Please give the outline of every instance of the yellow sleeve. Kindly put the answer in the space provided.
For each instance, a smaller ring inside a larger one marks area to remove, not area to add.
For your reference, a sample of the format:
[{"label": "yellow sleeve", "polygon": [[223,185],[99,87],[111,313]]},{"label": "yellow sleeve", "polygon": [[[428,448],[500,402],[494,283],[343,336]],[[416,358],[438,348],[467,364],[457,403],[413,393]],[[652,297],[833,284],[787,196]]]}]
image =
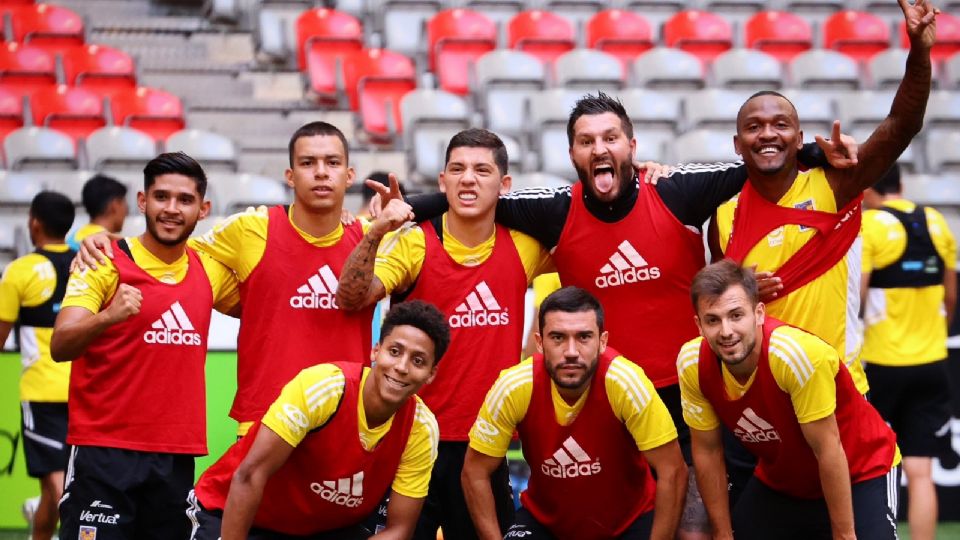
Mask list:
[{"label": "yellow sleeve", "polygon": [[841,360],[835,349],[816,336],[791,327],[784,326],[774,330],[769,341],[769,355],[770,369],[779,387],[790,395],[795,412],[800,423],[808,423],[827,417],[836,410],[836,386],[835,379]]},{"label": "yellow sleeve", "polygon": [[235,271],[240,281],[246,280],[262,258],[265,250],[268,225],[268,207],[261,206],[256,209],[251,209],[245,212],[234,214],[223,220],[202,236],[193,238],[188,241],[188,246],[211,257]]},{"label": "yellow sleeve", "polygon": [[926,215],[930,234],[936,249],[940,255],[944,260],[946,270],[954,271],[956,267],[957,257],[957,246],[955,238],[942,214],[933,208],[926,207]]},{"label": "yellow sleeve", "polygon": [[387,295],[407,290],[414,282],[419,275],[425,255],[425,240],[423,230],[414,224],[407,224],[397,231],[389,233],[384,237],[378,250],[374,271],[375,276],[384,284]]},{"label": "yellow sleeve", "polygon": [[291,446],[296,447],[310,431],[324,425],[336,411],[344,391],[345,379],[340,368],[332,364],[319,364],[303,370],[285,385],[279,396],[269,408],[262,420],[263,425],[272,430]]},{"label": "yellow sleeve", "polygon": [[225,313],[229,312],[235,306],[240,303],[239,282],[235,273],[229,268],[210,257],[200,252],[199,257],[210,282],[213,294],[214,308],[218,311]]},{"label": "yellow sleeve", "polygon": [[511,229],[510,234],[518,253],[527,276],[527,282],[530,283],[535,277],[545,273],[552,273],[556,271],[550,253],[537,240],[530,236],[519,231]]},{"label": "yellow sleeve", "polygon": [[715,430],[720,424],[719,419],[709,402],[702,393],[699,387],[699,354],[702,338],[698,337],[684,344],[678,356],[677,365],[681,398],[681,403],[684,421],[689,427],[703,431]]},{"label": "yellow sleeve", "polygon": [[476,421],[469,434],[470,441],[469,446],[475,450],[491,457],[504,457],[517,426],[523,420],[529,407],[532,395],[533,377],[533,361],[529,358],[519,364],[502,371],[497,380],[487,394]]},{"label": "yellow sleeve", "polygon": [[862,226],[863,248],[863,263],[862,271],[867,274],[878,268],[883,268],[891,264],[901,257],[906,247],[906,234],[904,228],[897,218],[888,212],[880,210],[869,210],[864,213]]},{"label": "yellow sleeve", "polygon": [[415,396],[416,402],[415,419],[392,486],[392,490],[402,495],[413,498],[422,498],[426,497],[430,483],[432,468],[437,456],[437,451],[439,439],[439,429],[434,415],[419,398]]},{"label": "yellow sleeve", "polygon": [[113,296],[118,286],[119,280],[119,274],[112,262],[108,258],[106,263],[98,265],[96,270],[85,269],[81,272],[73,272],[68,281],[61,307],[82,307],[93,313],[99,313],[102,308]]},{"label": "yellow sleeve", "polygon": [[716,224],[718,232],[720,248],[722,252],[726,251],[732,227],[734,215],[739,195],[722,204],[716,211]]},{"label": "yellow sleeve", "polygon": [[534,304],[538,309],[545,298],[555,291],[562,287],[559,275],[556,271],[538,276],[533,280],[534,300]]},{"label": "yellow sleeve", "polygon": [[20,306],[24,295],[24,279],[28,276],[21,259],[13,260],[4,270],[0,282],[0,321],[12,323],[18,319]]},{"label": "yellow sleeve", "polygon": [[617,357],[612,361],[605,378],[606,393],[616,416],[626,425],[640,451],[648,451],[678,438],[677,431],[669,412],[657,393],[652,383],[639,366],[622,357]]}]

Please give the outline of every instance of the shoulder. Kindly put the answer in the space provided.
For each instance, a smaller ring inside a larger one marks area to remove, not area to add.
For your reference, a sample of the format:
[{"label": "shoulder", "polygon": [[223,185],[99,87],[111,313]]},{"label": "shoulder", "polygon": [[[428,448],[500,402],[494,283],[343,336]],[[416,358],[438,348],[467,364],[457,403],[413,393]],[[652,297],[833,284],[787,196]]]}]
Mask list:
[{"label": "shoulder", "polygon": [[834,360],[839,363],[839,357],[835,349],[820,338],[805,331],[785,325],[774,330],[769,339],[769,356],[772,362],[779,362],[786,366],[802,385],[811,377],[815,369],[826,361]]},{"label": "shoulder", "polygon": [[488,405],[495,409],[499,408],[503,401],[513,394],[522,389],[531,387],[533,383],[533,362],[532,358],[528,358],[520,363],[502,371],[488,393]]},{"label": "shoulder", "polygon": [[650,389],[651,383],[641,367],[621,356],[614,358],[609,367],[606,374],[606,381],[615,383],[615,385],[620,387],[627,397],[640,406],[645,406],[651,400]]},{"label": "shoulder", "polygon": [[34,266],[45,261],[49,263],[47,259],[41,255],[34,253],[29,253],[12,261],[4,268],[2,276],[3,281],[9,283],[17,283],[26,281],[34,274],[33,270]]},{"label": "shoulder", "polygon": [[684,343],[680,350],[677,360],[677,366],[678,372],[682,373],[691,367],[698,364],[703,338],[701,337],[697,337]]},{"label": "shoulder", "polygon": [[422,430],[429,435],[430,439],[435,443],[439,441],[439,430],[438,423],[434,414],[422,400],[419,396],[415,395],[413,398],[415,402],[414,421],[415,429]]},{"label": "shoulder", "polygon": [[312,400],[336,395],[338,400],[343,391],[345,380],[345,376],[342,370],[334,364],[325,363],[311,366],[300,371],[291,382],[299,384],[304,390],[304,394]]},{"label": "shoulder", "polygon": [[511,191],[501,196],[501,199],[506,200],[518,201],[527,200],[531,201],[570,200],[572,196],[572,186],[562,186],[558,187],[534,187]]},{"label": "shoulder", "polygon": [[934,208],[930,207],[925,207],[925,213],[931,236],[937,237],[938,236],[952,238],[954,237],[945,218],[941,212]]}]

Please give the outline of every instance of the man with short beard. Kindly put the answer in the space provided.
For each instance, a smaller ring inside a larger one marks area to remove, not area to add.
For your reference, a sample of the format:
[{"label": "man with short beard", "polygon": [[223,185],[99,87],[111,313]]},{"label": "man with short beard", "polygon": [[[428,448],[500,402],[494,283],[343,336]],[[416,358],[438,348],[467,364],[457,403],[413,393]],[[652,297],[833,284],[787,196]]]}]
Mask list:
[{"label": "man with short beard", "polygon": [[186,248],[186,241],[198,222],[208,214],[211,202],[203,200],[208,180],[199,164],[184,153],[167,153],[149,161],[144,170],[144,191],[138,194],[138,206],[146,217],[147,231],[136,238],[125,238],[112,243],[117,257],[95,269],[72,274],[51,339],[51,355],[56,362],[73,360],[69,392],[69,420],[67,440],[72,446],[61,505],[61,538],[150,539],[187,538],[191,526],[186,517],[186,498],[194,479],[194,456],[207,454],[204,368],[211,307],[228,314],[238,302],[237,279],[229,269]]}]

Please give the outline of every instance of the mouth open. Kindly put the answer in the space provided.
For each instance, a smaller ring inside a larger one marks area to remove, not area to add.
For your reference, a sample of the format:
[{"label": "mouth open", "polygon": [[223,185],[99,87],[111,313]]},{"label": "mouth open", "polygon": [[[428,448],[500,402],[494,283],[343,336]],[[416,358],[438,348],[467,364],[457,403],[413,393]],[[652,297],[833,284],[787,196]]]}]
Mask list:
[{"label": "mouth open", "polygon": [[596,190],[601,194],[609,193],[613,188],[615,183],[614,170],[613,164],[604,162],[594,165],[593,169],[594,185]]},{"label": "mouth open", "polygon": [[460,192],[458,195],[458,199],[465,202],[471,202],[476,201],[478,197],[475,192]]},{"label": "mouth open", "polygon": [[403,389],[410,385],[386,375],[384,375],[385,380],[390,386],[399,389]]},{"label": "mouth open", "polygon": [[757,152],[760,156],[772,156],[776,155],[782,151],[782,147],[775,145],[762,145]]}]

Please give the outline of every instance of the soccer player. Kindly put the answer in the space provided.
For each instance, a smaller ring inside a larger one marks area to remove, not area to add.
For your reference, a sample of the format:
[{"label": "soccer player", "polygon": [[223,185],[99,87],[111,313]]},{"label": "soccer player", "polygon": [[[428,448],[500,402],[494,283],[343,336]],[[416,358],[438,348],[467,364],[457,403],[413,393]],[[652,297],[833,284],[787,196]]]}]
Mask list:
[{"label": "soccer player", "polygon": [[126,196],[128,190],[126,186],[113,178],[101,174],[97,174],[88,180],[82,188],[81,199],[90,221],[71,235],[67,240],[68,245],[76,251],[79,247],[79,243],[85,238],[98,232],[119,233],[128,214],[128,207]]},{"label": "soccer player", "polygon": [[[522,507],[504,538],[525,538],[531,540],[672,539],[682,512],[688,473],[677,442],[677,432],[668,411],[641,368],[607,347],[604,311],[597,299],[583,289],[566,286],[546,298],[539,309],[540,332],[535,335],[540,353],[503,372],[490,389],[470,434],[470,444],[461,478],[472,516],[483,540],[501,538],[491,496],[490,475],[501,465],[513,432],[518,430],[524,455],[532,468],[528,488],[521,495]],[[656,482],[651,475],[650,466],[656,473]]]},{"label": "soccer player", "polygon": [[138,193],[138,206],[146,218],[147,230],[138,237],[121,239],[113,244],[116,257],[95,269],[72,274],[51,340],[51,355],[55,361],[73,360],[70,383],[68,441],[73,446],[68,463],[66,483],[61,504],[61,538],[144,539],[186,538],[191,527],[185,515],[186,497],[194,480],[194,456],[207,453],[204,368],[211,307],[229,313],[237,302],[237,284],[232,271],[186,247],[186,241],[198,221],[208,214],[211,202],[204,200],[207,179],[200,165],[184,153],[167,153],[150,160],[144,170],[144,191]]},{"label": "soccer player", "polygon": [[376,508],[387,488],[391,489],[386,528],[372,538],[410,538],[428,488],[431,468],[437,455],[438,428],[434,416],[415,393],[435,378],[438,364],[450,341],[449,329],[442,314],[431,304],[415,301],[395,305],[384,318],[382,338],[374,348],[373,368],[364,367],[360,362],[341,362],[316,365],[303,370],[286,386],[260,422],[201,477],[191,500],[196,540],[275,539],[351,540],[372,537],[362,522]]},{"label": "soccer player", "polygon": [[[784,96],[772,91],[760,91],[746,101],[739,111],[734,146],[746,165],[750,179],[739,196],[717,210],[716,230],[711,232],[712,248],[741,263],[780,276],[784,287],[768,307],[771,315],[818,335],[837,349],[862,393],[869,388],[860,361],[861,343],[858,326],[861,250],[860,233],[862,192],[891,166],[922,127],[924,111],[931,84],[930,50],[935,40],[935,9],[925,0],[912,5],[900,0],[911,45],[904,75],[888,115],[858,150],[858,166],[842,170],[815,168],[799,173],[796,155],[804,139],[796,109]],[[839,124],[834,124],[834,135],[839,133]]]},{"label": "soccer player", "polygon": [[6,341],[14,325],[18,327],[23,369],[19,385],[22,415],[21,427],[28,475],[40,480],[40,498],[32,520],[32,537],[36,540],[49,540],[55,531],[58,517],[57,504],[61,496],[68,451],[66,443],[68,414],[67,407],[70,365],[54,363],[50,356],[50,340],[54,322],[61,305],[69,275],[69,265],[75,253],[68,248],[64,239],[74,220],[74,207],[67,197],[57,192],[43,191],[34,196],[29,210],[28,229],[35,251],[13,261],[6,267],[0,280],[0,345]]},{"label": "soccer player", "polygon": [[[677,361],[685,421],[690,427],[697,484],[717,539],[860,539],[880,540],[896,538],[896,495],[900,457],[893,432],[858,390],[836,350],[820,338],[765,315],[752,271],[725,259],[698,272],[691,286],[691,298],[696,310],[696,322],[703,336],[684,344]],[[755,471],[733,509],[729,509],[721,424],[727,427],[759,461]]]},{"label": "soccer player", "polygon": [[[538,273],[553,268],[548,253],[531,237],[495,224],[494,217],[498,196],[511,188],[506,147],[498,136],[483,129],[467,129],[455,135],[448,144],[444,168],[439,177],[439,186],[449,202],[449,210],[443,216],[384,238],[386,232],[397,228],[412,217],[409,205],[393,197],[345,264],[337,300],[344,309],[362,309],[391,293],[395,299],[422,299],[437,305],[447,318],[451,327],[450,359],[438,373],[436,381],[419,394],[437,417],[440,428],[439,456],[434,468],[429,493],[415,538],[434,540],[439,526],[446,538],[468,540],[476,537],[459,481],[470,429],[483,401],[484,392],[492,385],[500,371],[519,362],[521,352],[525,293],[530,280]],[[508,526],[514,510],[506,463],[502,463],[494,478],[496,507],[504,527]]]},{"label": "soccer player", "polygon": [[908,503],[907,516],[912,540],[931,540],[935,537],[938,505],[935,487],[931,475],[932,457],[941,455],[945,440],[937,435],[950,418],[950,393],[946,345],[947,329],[952,320],[957,301],[956,242],[943,216],[935,209],[916,205],[902,197],[899,166],[895,165],[865,193],[863,225],[863,272],[861,293],[864,297],[865,338],[863,356],[871,389],[871,402],[898,435],[898,442],[903,454],[903,471],[907,477]]}]

